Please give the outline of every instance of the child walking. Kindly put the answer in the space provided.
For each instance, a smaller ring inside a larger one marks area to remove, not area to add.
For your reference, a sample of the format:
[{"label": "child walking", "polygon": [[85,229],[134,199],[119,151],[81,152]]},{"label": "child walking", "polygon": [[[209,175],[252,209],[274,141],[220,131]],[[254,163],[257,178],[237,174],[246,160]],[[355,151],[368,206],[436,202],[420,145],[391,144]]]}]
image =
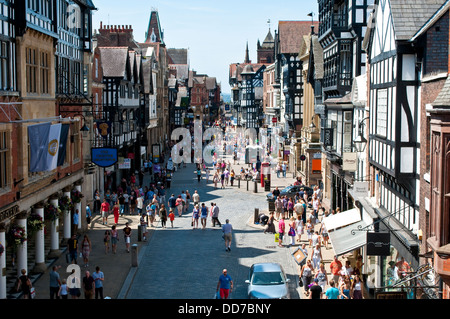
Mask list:
[{"label": "child walking", "polygon": [[173,227],[173,223],[175,216],[172,209],[170,209],[169,217],[171,224],[172,229]]}]

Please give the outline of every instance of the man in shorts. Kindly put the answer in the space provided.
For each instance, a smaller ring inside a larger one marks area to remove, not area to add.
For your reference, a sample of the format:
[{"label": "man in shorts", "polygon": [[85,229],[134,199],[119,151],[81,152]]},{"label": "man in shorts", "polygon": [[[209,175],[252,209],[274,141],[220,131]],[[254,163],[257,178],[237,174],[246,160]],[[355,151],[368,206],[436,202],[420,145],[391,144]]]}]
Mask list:
[{"label": "man in shorts", "polygon": [[219,280],[217,286],[217,290],[218,292],[219,290],[221,299],[228,299],[229,295],[229,294],[232,290],[233,286],[233,282],[231,277],[227,274],[227,269],[223,269],[222,275],[220,275]]},{"label": "man in shorts", "polygon": [[222,229],[224,237],[226,249],[226,251],[231,251],[232,232],[233,229],[231,224],[229,223],[229,219],[226,219],[226,222],[223,226],[222,224]]},{"label": "man in shorts", "polygon": [[110,209],[110,206],[105,197],[103,200],[103,203],[101,205],[102,223],[102,224],[106,225],[107,224],[107,220]]}]

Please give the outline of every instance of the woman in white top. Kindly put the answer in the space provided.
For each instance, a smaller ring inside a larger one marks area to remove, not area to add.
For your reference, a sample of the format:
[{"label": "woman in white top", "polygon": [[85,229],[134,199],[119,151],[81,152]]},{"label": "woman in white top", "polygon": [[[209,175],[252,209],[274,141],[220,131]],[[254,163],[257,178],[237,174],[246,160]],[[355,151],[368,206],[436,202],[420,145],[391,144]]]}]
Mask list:
[{"label": "woman in white top", "polygon": [[351,286],[351,293],[352,299],[363,299],[363,286],[361,281],[360,276],[356,275],[358,276],[354,276],[354,279]]},{"label": "woman in white top", "polygon": [[319,285],[322,289],[322,291],[325,291],[325,287],[328,283],[328,279],[326,270],[323,262],[320,262],[319,270],[318,271],[315,276],[316,279],[318,279],[318,283]]},{"label": "woman in white top", "polygon": [[321,261],[322,261],[322,257],[320,245],[321,244],[317,243],[314,248],[312,252],[312,262],[314,269],[319,269]]}]

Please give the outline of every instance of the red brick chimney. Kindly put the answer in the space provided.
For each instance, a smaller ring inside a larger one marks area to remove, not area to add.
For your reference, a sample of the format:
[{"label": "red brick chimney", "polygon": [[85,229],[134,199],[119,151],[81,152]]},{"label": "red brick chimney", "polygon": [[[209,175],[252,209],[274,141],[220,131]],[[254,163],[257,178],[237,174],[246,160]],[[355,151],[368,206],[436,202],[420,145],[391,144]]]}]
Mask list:
[{"label": "red brick chimney", "polygon": [[104,25],[100,21],[100,27],[98,37],[97,35],[98,46],[103,47],[120,47],[127,46],[131,48],[136,48],[136,45],[133,40],[134,39],[133,34],[133,30],[131,25]]}]

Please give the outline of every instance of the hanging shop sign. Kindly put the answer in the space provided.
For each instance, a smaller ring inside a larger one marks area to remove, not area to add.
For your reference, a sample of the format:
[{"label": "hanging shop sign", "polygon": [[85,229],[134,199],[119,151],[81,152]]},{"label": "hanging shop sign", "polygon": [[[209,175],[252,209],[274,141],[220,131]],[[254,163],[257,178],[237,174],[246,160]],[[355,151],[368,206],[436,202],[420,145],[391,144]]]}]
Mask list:
[{"label": "hanging shop sign", "polygon": [[99,135],[106,139],[111,132],[112,122],[110,121],[97,121],[96,124],[98,132]]},{"label": "hanging shop sign", "polygon": [[343,152],[342,169],[345,171],[353,172],[356,171],[357,167],[357,153],[355,152],[345,152],[344,154]]},{"label": "hanging shop sign", "polygon": [[390,256],[390,232],[367,232],[367,236],[366,249],[368,256]]},{"label": "hanging shop sign", "polygon": [[91,151],[91,158],[93,163],[101,167],[109,167],[115,164],[118,160],[118,152],[116,148],[92,148]]},{"label": "hanging shop sign", "polygon": [[324,135],[323,138],[324,138],[323,142],[324,146],[333,146],[333,128],[324,128],[323,131],[324,131]]}]

